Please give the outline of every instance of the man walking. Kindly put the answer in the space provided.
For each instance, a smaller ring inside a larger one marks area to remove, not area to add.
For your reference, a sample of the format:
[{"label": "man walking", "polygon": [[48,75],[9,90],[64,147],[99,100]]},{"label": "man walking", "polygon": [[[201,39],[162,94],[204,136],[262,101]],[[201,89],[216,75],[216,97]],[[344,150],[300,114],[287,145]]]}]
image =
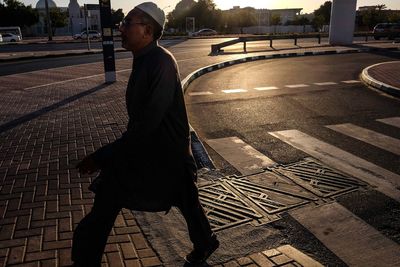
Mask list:
[{"label": "man walking", "polygon": [[72,258],[75,266],[100,266],[102,255],[115,219],[122,208],[145,211],[167,211],[173,206],[178,207],[185,219],[188,227],[189,235],[194,247],[192,251],[184,258],[188,263],[197,264],[204,262],[218,247],[219,243],[211,228],[199,201],[197,188],[195,182],[197,177],[195,164],[190,149],[189,126],[177,64],[173,56],[166,50],[158,45],[158,39],[162,36],[165,20],[164,12],[153,3],[147,2],[139,5],[129,12],[120,25],[122,46],[133,53],[133,65],[126,92],[126,105],[129,118],[127,129],[119,139],[101,148],[81,161],[77,166],[81,174],[102,171],[89,188],[96,193],[94,204],[91,211],[79,224],[75,230],[73,239]]}]

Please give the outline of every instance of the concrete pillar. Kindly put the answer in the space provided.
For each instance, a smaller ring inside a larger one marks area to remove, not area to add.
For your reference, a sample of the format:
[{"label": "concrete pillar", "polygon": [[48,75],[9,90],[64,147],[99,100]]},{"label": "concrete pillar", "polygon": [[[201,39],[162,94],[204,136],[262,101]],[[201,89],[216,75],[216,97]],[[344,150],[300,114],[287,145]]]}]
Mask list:
[{"label": "concrete pillar", "polygon": [[333,0],[332,4],[330,25],[329,40],[330,45],[347,45],[352,44],[354,32],[355,22],[356,8],[357,0]]}]

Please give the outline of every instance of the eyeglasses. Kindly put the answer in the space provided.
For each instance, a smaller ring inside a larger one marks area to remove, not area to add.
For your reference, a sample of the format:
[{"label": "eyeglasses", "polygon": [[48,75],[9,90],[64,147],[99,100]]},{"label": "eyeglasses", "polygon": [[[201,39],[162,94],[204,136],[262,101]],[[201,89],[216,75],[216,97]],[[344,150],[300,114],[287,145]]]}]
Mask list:
[{"label": "eyeglasses", "polygon": [[132,22],[131,19],[128,19],[124,18],[120,23],[120,27],[128,27],[132,25],[138,24],[139,25],[146,25],[146,23],[140,22]]}]

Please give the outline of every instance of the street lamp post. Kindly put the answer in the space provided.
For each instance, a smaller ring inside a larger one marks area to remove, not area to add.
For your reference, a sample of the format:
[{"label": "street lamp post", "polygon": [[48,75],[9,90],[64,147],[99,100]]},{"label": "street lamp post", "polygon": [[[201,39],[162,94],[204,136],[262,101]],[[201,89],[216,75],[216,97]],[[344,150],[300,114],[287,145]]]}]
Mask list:
[{"label": "street lamp post", "polygon": [[89,51],[91,50],[90,43],[90,37],[89,32],[88,19],[90,15],[88,8],[87,10],[87,6],[85,3],[84,7],[85,11],[85,15],[86,29],[87,43],[87,47]]},{"label": "street lamp post", "polygon": [[47,27],[48,37],[48,41],[52,41],[52,35],[50,14],[49,11],[48,0],[45,0],[45,8],[47,20]]}]

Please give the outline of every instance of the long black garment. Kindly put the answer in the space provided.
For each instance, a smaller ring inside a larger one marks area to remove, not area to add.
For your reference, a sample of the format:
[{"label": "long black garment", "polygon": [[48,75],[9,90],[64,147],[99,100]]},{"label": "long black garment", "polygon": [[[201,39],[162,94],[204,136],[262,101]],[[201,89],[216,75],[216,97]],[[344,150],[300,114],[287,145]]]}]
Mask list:
[{"label": "long black garment", "polygon": [[123,203],[124,207],[137,210],[155,211],[168,210],[176,201],[175,197],[181,193],[184,188],[182,179],[195,179],[196,167],[190,149],[189,126],[177,64],[173,56],[165,49],[160,47],[155,40],[135,55],[132,72],[128,84],[126,94],[126,102],[129,119],[126,132],[119,139],[95,152],[95,160],[101,167],[102,171],[93,188],[104,187],[111,191],[117,192]]}]

